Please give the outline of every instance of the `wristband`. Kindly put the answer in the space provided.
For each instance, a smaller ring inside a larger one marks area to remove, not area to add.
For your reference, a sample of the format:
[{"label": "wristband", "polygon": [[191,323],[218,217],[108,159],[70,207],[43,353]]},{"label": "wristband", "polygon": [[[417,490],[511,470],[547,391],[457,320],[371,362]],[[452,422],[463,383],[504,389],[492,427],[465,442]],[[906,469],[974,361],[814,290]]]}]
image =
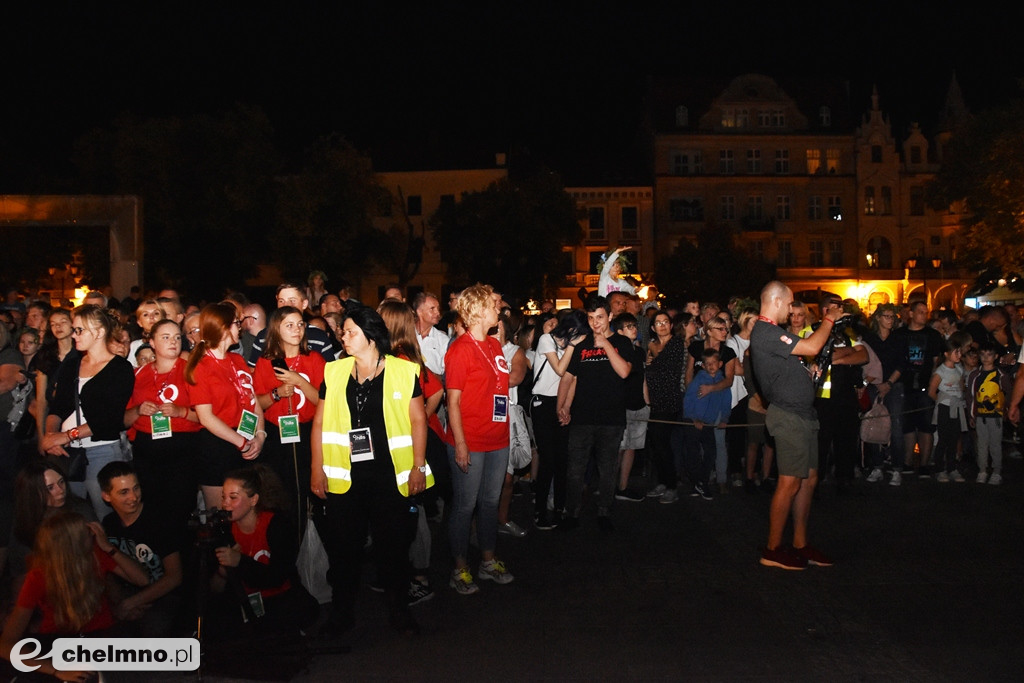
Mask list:
[{"label": "wristband", "polygon": [[257,434],[255,435],[262,434],[265,439],[267,436],[267,432],[264,430],[258,430],[254,433]]},{"label": "wristband", "polygon": [[280,397],[276,388],[274,388],[271,393],[272,399],[275,403],[281,400],[281,397]]},{"label": "wristband", "polygon": [[67,433],[69,437],[69,442],[79,440],[80,436],[80,430],[76,427],[72,427]]}]

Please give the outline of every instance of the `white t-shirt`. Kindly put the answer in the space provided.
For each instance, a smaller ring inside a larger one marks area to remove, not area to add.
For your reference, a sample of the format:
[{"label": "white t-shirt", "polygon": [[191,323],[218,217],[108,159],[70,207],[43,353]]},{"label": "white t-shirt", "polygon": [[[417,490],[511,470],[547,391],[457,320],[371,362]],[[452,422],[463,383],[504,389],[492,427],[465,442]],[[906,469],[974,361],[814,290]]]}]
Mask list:
[{"label": "white t-shirt", "polygon": [[426,336],[417,335],[421,355],[427,368],[432,372],[440,377],[444,376],[444,361],[449,342],[448,336],[436,328],[432,326]]},{"label": "white t-shirt", "polygon": [[534,373],[533,395],[557,396],[560,378],[545,355],[549,352],[555,352],[558,359],[564,355],[564,349],[559,348],[551,334],[547,333],[542,335],[538,342],[533,369]]},{"label": "white t-shirt", "polygon": [[[744,339],[738,335],[732,335],[726,341],[726,345],[735,351],[739,363],[743,362],[745,352],[750,345],[750,339]],[[742,375],[735,374],[731,390],[731,407],[735,407],[741,400],[747,396],[747,390],[744,384]]]}]

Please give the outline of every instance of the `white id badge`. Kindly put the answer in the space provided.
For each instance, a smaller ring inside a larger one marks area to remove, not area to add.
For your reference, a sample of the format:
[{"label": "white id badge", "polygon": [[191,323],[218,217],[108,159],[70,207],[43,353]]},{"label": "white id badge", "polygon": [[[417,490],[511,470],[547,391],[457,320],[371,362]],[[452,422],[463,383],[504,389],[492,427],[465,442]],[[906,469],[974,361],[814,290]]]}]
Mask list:
[{"label": "white id badge", "polygon": [[258,423],[258,418],[256,414],[251,411],[243,409],[236,432],[244,437],[248,440],[252,440],[255,435]]},{"label": "white id badge", "polygon": [[351,458],[351,462],[359,462],[373,460],[374,458],[371,436],[369,428],[362,428],[348,431]]},{"label": "white id badge", "polygon": [[287,415],[278,417],[278,424],[280,436],[280,442],[283,444],[300,442],[301,438],[299,428],[299,419],[297,415]]},{"label": "white id badge", "polygon": [[170,418],[162,413],[156,413],[150,417],[151,421],[151,435],[153,440],[169,438],[173,435],[171,425]]},{"label": "white id badge", "polygon": [[494,408],[492,416],[492,421],[502,423],[507,422],[508,416],[509,397],[505,395],[494,395]]}]

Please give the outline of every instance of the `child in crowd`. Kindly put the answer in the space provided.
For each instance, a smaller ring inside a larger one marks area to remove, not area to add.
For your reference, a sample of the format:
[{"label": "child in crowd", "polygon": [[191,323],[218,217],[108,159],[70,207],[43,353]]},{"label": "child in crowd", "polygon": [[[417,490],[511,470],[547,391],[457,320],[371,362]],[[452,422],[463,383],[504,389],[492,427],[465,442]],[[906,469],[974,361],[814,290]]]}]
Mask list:
[{"label": "child in crowd", "polygon": [[937,471],[936,480],[941,483],[966,481],[957,468],[956,455],[961,432],[967,431],[967,423],[965,411],[963,371],[959,363],[961,359],[962,347],[954,338],[944,340],[944,360],[932,374],[927,394],[935,403],[932,423],[937,427],[937,442],[934,453]]},{"label": "child in crowd", "polygon": [[155,350],[148,344],[144,344],[139,346],[135,353],[135,358],[137,367],[141,367],[147,364],[154,362],[156,359]]},{"label": "child in crowd", "polygon": [[[971,427],[976,430],[976,452],[979,471],[975,481],[980,484],[998,485],[1002,483],[1001,473],[1003,420],[1008,398],[1012,392],[1012,379],[997,363],[997,350],[994,344],[986,342],[980,345],[977,354],[980,359],[980,367],[971,370],[966,382],[969,422]],[[992,467],[991,476],[988,471],[990,457]]]},{"label": "child in crowd", "polygon": [[683,425],[685,444],[684,464],[688,477],[695,486],[690,496],[699,496],[707,501],[711,498],[708,486],[711,467],[715,462],[717,451],[714,426],[724,428],[731,410],[731,393],[727,391],[711,392],[701,388],[720,382],[724,377],[719,349],[705,348],[702,354],[702,366],[686,389],[684,400],[684,419],[694,423]]}]

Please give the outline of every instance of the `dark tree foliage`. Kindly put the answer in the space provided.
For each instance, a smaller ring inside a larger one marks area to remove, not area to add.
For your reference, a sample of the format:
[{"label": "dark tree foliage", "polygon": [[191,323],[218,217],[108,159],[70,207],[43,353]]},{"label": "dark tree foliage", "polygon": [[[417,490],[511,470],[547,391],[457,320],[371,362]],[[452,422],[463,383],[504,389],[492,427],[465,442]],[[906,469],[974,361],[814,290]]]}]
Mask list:
[{"label": "dark tree foliage", "polygon": [[680,304],[688,300],[713,301],[725,306],[731,296],[743,296],[757,300],[764,285],[775,277],[775,268],[735,247],[731,230],[709,224],[698,235],[696,244],[684,239],[672,254],[661,259],[656,266],[655,279],[659,290],[671,303]]},{"label": "dark tree foliage", "polygon": [[222,114],[140,120],[125,114],[111,128],[94,130],[75,142],[75,160],[87,192],[110,194],[132,194],[142,197],[145,232],[145,286],[173,286],[197,298],[219,296],[226,286],[234,286],[256,273],[256,266],[268,256],[266,237],[273,223],[273,178],[278,166],[270,123],[260,110],[241,106]]},{"label": "dark tree foliage", "polygon": [[492,285],[510,301],[544,296],[547,280],[561,276],[562,250],[564,246],[579,244],[582,234],[575,201],[565,192],[559,176],[547,171],[542,171],[515,182],[506,179],[492,184],[482,191],[463,194],[460,201],[440,208],[431,218],[430,223],[448,270],[449,281],[480,282]]},{"label": "dark tree foliage", "polygon": [[280,227],[270,235],[271,250],[266,259],[278,265],[286,276],[304,282],[311,269],[323,270],[331,277],[344,274],[346,278],[356,279],[367,272],[388,251],[389,239],[373,227],[372,218],[382,201],[387,201],[387,192],[375,180],[370,159],[357,152],[349,143],[338,135],[319,138],[307,151],[301,172],[278,179],[276,186],[277,214]]},{"label": "dark tree foliage", "polygon": [[982,273],[1024,274],[1024,103],[1018,102],[1009,106],[988,111],[975,116],[954,132],[949,145],[944,150],[942,168],[928,189],[929,205],[938,210],[943,210],[957,202],[965,202],[968,215],[960,230],[964,245],[963,264]]}]

